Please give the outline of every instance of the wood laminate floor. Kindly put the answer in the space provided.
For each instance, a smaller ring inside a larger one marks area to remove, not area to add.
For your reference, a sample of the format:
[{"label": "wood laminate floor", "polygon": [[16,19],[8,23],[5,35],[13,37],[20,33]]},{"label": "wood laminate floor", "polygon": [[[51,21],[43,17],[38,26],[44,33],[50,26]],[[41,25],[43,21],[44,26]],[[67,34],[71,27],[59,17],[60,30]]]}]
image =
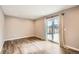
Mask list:
[{"label": "wood laminate floor", "polygon": [[34,37],[30,37],[32,38],[26,38],[14,40],[10,40],[6,41],[5,42],[3,46],[2,53],[5,54],[66,54],[79,53],[77,52],[76,52],[62,48],[61,49],[59,45],[49,41],[39,40],[41,39]]}]

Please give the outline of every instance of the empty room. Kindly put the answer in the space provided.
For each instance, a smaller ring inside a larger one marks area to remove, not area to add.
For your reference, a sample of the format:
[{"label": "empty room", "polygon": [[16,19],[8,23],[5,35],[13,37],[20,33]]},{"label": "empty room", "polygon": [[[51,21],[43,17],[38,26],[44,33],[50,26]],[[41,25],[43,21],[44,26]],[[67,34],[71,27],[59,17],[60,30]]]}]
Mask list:
[{"label": "empty room", "polygon": [[78,54],[79,52],[79,6],[77,5],[0,5],[0,54]]}]

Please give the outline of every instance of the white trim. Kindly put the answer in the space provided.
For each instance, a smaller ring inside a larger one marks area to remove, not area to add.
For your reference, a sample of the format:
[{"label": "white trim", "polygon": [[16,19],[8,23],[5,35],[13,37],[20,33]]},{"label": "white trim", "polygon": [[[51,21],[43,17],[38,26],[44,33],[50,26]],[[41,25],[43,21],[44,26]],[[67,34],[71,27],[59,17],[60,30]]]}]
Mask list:
[{"label": "white trim", "polygon": [[79,49],[77,48],[65,45],[64,44],[64,48],[69,49],[73,49],[71,50],[78,51],[79,53]]}]

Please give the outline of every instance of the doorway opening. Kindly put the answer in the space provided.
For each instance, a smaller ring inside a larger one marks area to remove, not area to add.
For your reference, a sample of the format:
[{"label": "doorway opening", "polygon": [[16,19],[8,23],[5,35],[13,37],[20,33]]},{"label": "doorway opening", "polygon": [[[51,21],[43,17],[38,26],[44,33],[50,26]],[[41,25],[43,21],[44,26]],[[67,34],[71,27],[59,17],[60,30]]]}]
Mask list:
[{"label": "doorway opening", "polygon": [[59,26],[60,20],[59,16],[57,16],[47,19],[46,24],[46,39],[52,41],[56,43],[59,43]]}]

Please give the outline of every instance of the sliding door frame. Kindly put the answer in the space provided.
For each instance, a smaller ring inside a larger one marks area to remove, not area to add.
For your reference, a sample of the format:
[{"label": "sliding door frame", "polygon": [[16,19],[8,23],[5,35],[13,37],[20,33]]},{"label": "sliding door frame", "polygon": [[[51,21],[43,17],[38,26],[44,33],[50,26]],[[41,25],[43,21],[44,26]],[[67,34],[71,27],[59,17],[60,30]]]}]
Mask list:
[{"label": "sliding door frame", "polygon": [[[64,31],[64,17],[63,19],[64,15],[62,14],[58,14],[60,15],[56,15],[54,16],[59,16],[60,20],[59,18],[60,21],[59,26],[59,40],[60,44],[59,42],[60,47],[63,47],[65,44]],[[47,18],[44,18],[45,28],[44,32],[45,30],[44,34],[45,32],[45,40],[49,41],[48,40],[47,37],[46,39],[47,33],[47,23],[46,25],[47,21]]]}]

